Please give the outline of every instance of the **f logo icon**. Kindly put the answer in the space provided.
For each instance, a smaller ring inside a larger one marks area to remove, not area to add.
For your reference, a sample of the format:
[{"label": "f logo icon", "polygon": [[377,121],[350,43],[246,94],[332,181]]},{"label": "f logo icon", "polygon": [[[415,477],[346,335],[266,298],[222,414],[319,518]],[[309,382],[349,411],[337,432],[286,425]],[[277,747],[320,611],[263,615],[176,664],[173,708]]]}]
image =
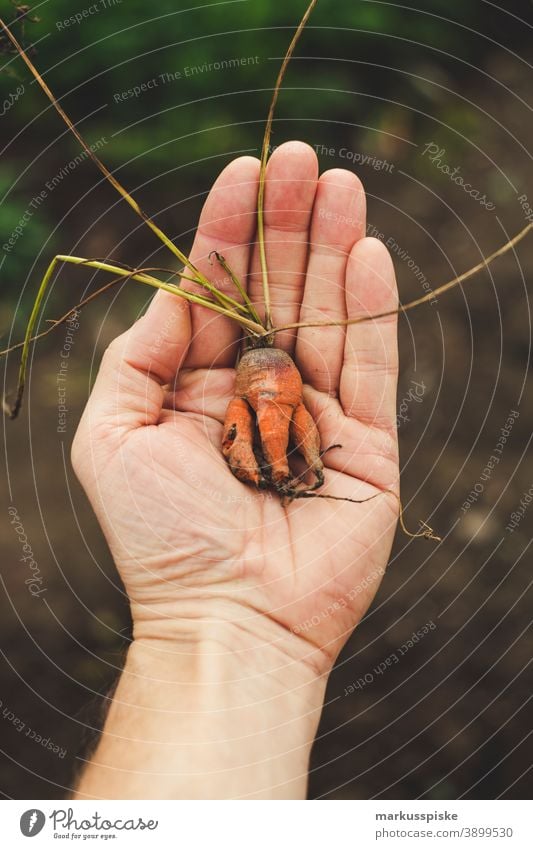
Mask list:
[{"label": "f logo icon", "polygon": [[29,837],[36,836],[43,829],[46,819],[44,813],[37,809],[30,809],[22,814],[20,821],[20,829],[23,835]]}]

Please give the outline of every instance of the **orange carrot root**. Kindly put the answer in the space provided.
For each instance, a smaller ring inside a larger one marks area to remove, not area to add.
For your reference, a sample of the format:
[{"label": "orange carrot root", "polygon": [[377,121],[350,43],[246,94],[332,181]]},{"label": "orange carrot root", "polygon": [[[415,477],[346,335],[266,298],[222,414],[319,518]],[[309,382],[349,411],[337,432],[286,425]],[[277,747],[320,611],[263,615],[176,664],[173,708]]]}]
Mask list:
[{"label": "orange carrot root", "polygon": [[[313,418],[304,405],[302,397],[303,386],[300,374],[291,357],[280,349],[267,347],[248,350],[242,357],[237,369],[235,387],[235,396],[231,401],[226,412],[223,434],[222,451],[234,476],[245,483],[250,483],[259,488],[272,488],[281,496],[283,505],[289,505],[294,499],[315,497],[360,504],[387,494],[394,496],[399,503],[399,522],[406,536],[441,541],[440,537],[423,521],[418,532],[410,532],[404,524],[402,503],[398,494],[392,490],[384,489],[364,499],[356,499],[315,492],[324,484],[324,466],[321,458],[326,451],[339,446],[335,445],[321,452],[319,433]],[[291,474],[287,458],[289,440],[300,453],[316,480],[312,486]]]},{"label": "orange carrot root", "polygon": [[223,440],[223,452],[234,475],[240,480],[261,487],[271,486],[281,492],[290,492],[298,483],[292,477],[287,458],[287,451],[290,437],[316,477],[315,488],[323,483],[323,466],[320,454],[320,439],[315,423],[303,404],[301,376],[291,357],[282,350],[273,348],[258,348],[247,351],[242,357],[237,369],[234,398],[230,403],[225,418]]},{"label": "orange carrot root", "polygon": [[229,404],[226,414],[223,436],[222,449],[232,472],[240,481],[252,483],[259,488],[261,477],[259,467],[253,451],[254,431],[254,423],[251,409],[245,400],[241,398],[234,398]]},{"label": "orange carrot root", "polygon": [[323,463],[321,457],[320,440],[317,428],[313,419],[302,402],[296,408],[294,412],[290,427],[290,435],[295,446],[302,454],[309,468],[314,474],[316,478],[316,482],[313,488],[319,488],[324,482]]}]

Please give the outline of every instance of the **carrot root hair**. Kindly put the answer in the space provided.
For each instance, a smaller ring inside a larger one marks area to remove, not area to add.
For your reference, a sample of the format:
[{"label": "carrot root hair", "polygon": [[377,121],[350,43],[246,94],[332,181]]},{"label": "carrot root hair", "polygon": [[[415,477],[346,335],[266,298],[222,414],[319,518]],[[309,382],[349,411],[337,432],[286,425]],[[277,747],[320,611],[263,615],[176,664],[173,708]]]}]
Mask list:
[{"label": "carrot root hair", "polygon": [[409,531],[404,522],[404,509],[400,498],[397,493],[392,490],[383,490],[368,497],[363,499],[356,499],[315,492],[311,490],[300,490],[288,497],[291,500],[302,498],[319,498],[347,502],[354,504],[362,504],[373,500],[383,495],[389,494],[394,496],[398,502],[399,508],[399,515],[398,520],[403,533],[407,536],[414,539],[423,538],[437,542],[441,542],[442,538],[436,534],[432,528],[424,521],[420,519],[420,530],[416,532]]}]

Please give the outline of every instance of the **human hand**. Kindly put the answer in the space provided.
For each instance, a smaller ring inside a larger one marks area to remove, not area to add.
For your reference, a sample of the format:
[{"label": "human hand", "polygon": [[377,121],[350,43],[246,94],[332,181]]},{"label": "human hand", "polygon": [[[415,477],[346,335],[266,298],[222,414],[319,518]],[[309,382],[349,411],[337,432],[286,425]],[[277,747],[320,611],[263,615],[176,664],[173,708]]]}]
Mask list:
[{"label": "human hand", "polygon": [[[220,452],[223,416],[232,393],[240,330],[230,320],[184,302],[169,293],[158,292],[146,315],[109,347],[74,442],[73,464],[101,523],[131,602],[135,637],[178,636],[218,625],[232,645],[274,643],[293,660],[326,673],[341,647],[366,610],[379,585],[390,552],[398,502],[386,493],[362,505],[315,499],[282,504],[277,494],[257,492],[233,478]],[[265,206],[266,238],[274,327],[300,321],[347,318],[395,308],[397,296],[392,262],[383,244],[365,235],[365,199],[361,184],[353,173],[335,168],[319,177],[316,157],[310,146],[291,141],[275,151],[268,165]],[[341,444],[325,454],[326,484],[321,492],[363,500],[381,489],[396,489],[398,474],[395,403],[397,372],[396,322],[394,317],[356,326],[307,328],[279,333],[275,343],[292,353],[306,383],[305,402],[319,427],[322,447]],[[215,285],[235,296],[224,271],[208,258],[213,250],[221,251],[234,271],[246,282],[253,302],[261,304],[261,279],[255,234],[258,160],[242,156],[224,170],[211,190],[201,217],[190,258]]]}]

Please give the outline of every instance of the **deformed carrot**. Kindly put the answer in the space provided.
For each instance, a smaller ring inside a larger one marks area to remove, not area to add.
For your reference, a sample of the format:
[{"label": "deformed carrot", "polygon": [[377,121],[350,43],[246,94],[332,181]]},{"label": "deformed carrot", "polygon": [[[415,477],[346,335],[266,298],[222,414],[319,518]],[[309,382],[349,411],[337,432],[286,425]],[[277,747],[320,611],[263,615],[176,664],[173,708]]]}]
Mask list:
[{"label": "deformed carrot", "polygon": [[[240,481],[252,484],[259,488],[272,488],[280,494],[286,503],[296,498],[315,497],[361,504],[386,494],[393,495],[399,505],[399,519],[403,530],[409,537],[441,540],[425,522],[417,533],[408,532],[403,520],[403,508],[399,495],[392,490],[384,489],[364,499],[356,499],[315,492],[324,484],[324,469],[319,434],[315,422],[303,403],[303,383],[298,369],[290,356],[282,350],[264,346],[250,349],[243,354],[236,371],[235,394],[226,411],[223,433],[222,450],[232,472]],[[316,480],[313,485],[304,484],[302,477],[293,477],[286,457],[290,440],[307,462],[307,470],[314,473]]]},{"label": "deformed carrot", "polygon": [[[299,371],[291,357],[280,349],[262,346],[250,349],[243,354],[236,371],[235,394],[226,411],[223,433],[222,450],[232,472],[239,480],[262,489],[271,488],[281,495],[285,504],[296,498],[315,497],[361,504],[387,494],[392,495],[399,503],[399,520],[403,531],[410,537],[440,541],[440,537],[423,521],[418,532],[412,533],[406,528],[403,517],[403,507],[399,495],[393,490],[381,489],[373,495],[362,499],[356,499],[315,492],[324,484],[324,469],[317,426],[303,403],[303,385]],[[304,484],[302,477],[293,477],[288,463],[287,452],[290,440],[305,459],[308,471],[313,472],[316,480],[313,485]]]},{"label": "deformed carrot", "polygon": [[223,452],[234,475],[239,479],[259,487],[272,486],[280,492],[292,492],[299,482],[292,477],[287,458],[287,451],[290,438],[303,456],[309,468],[315,475],[318,487],[323,483],[323,465],[320,454],[320,439],[316,425],[303,403],[301,375],[291,357],[284,350],[268,347],[249,349],[241,358],[236,372],[235,397],[229,404],[225,418],[223,438]]}]

